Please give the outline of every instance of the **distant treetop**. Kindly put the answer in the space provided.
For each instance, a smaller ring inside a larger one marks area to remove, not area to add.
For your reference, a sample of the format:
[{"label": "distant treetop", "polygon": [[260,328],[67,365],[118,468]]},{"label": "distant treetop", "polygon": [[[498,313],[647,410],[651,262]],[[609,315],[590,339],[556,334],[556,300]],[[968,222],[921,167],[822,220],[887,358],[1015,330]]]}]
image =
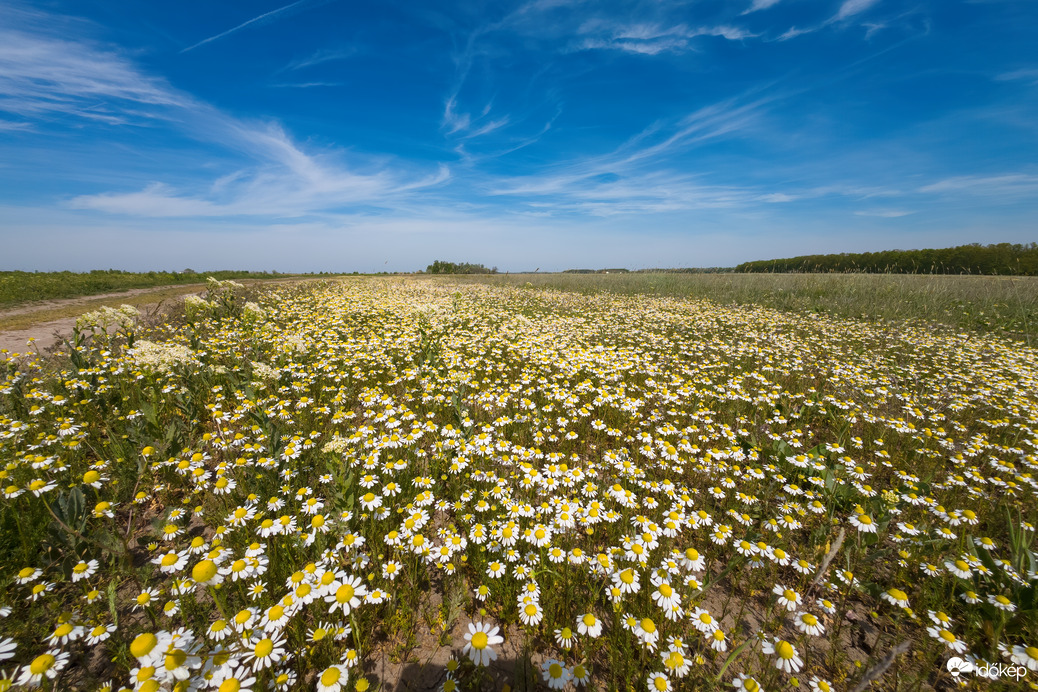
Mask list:
[{"label": "distant treetop", "polygon": [[834,273],[857,272],[866,273],[1019,275],[1038,276],[1038,243],[1022,244],[999,243],[987,245],[973,244],[941,249],[894,250],[866,253],[848,253],[802,256],[783,259],[762,260],[743,263],[734,268],[738,272],[830,272]]},{"label": "distant treetop", "polygon": [[438,260],[427,266],[426,272],[432,274],[494,274],[498,273],[498,267],[488,268],[481,264],[476,264],[464,262],[457,263]]}]

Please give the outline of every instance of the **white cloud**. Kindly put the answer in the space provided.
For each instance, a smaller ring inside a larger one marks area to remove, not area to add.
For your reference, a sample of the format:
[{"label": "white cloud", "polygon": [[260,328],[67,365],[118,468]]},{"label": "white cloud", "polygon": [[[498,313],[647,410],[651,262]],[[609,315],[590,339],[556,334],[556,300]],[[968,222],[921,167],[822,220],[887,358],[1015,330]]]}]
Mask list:
[{"label": "white cloud", "polygon": [[287,17],[306,8],[325,4],[331,0],[297,0],[292,3],[259,15],[225,31],[202,40],[180,51],[182,53],[188,52],[197,48],[235,33],[245,28],[253,25],[260,26],[269,24],[279,19]]},{"label": "white cloud", "polygon": [[880,0],[845,0],[834,17],[834,21],[840,21],[864,12],[877,3]]},{"label": "white cloud", "polygon": [[779,3],[781,0],[754,0],[751,6],[742,13],[743,15],[767,9]]},{"label": "white cloud", "polygon": [[1038,175],[1020,174],[1009,174],[997,176],[960,176],[947,178],[919,188],[920,193],[944,193],[967,194],[986,196],[1026,196],[1038,194]]},{"label": "white cloud", "polygon": [[1028,81],[1034,83],[1038,83],[1038,68],[1025,68],[997,74],[995,78],[999,81]]},{"label": "white cloud", "polygon": [[124,57],[83,41],[75,41],[30,31],[5,28],[0,31],[0,109],[26,120],[1,130],[26,130],[57,115],[109,124],[142,123],[175,128],[181,133],[245,157],[243,165],[198,191],[178,191],[159,180],[136,191],[81,195],[69,201],[70,207],[130,215],[168,217],[272,214],[294,216],[356,204],[376,204],[420,188],[441,184],[450,178],[446,166],[424,171],[405,170],[355,156],[348,164],[338,151],[305,151],[278,123],[246,121],[229,115],[173,87],[161,79],[147,75]]}]

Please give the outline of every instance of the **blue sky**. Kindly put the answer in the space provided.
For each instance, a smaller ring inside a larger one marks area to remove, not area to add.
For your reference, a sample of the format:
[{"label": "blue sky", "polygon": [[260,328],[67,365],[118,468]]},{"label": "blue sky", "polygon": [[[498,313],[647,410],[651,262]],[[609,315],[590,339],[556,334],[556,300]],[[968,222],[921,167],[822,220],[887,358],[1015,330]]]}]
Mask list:
[{"label": "blue sky", "polygon": [[412,271],[438,259],[479,262],[506,270],[600,267],[728,266],[747,260],[803,254],[1038,240],[1038,2],[1018,1],[766,0],[670,2],[353,2],[345,0],[137,3],[90,1],[0,2],[0,269],[275,269],[283,271]]}]

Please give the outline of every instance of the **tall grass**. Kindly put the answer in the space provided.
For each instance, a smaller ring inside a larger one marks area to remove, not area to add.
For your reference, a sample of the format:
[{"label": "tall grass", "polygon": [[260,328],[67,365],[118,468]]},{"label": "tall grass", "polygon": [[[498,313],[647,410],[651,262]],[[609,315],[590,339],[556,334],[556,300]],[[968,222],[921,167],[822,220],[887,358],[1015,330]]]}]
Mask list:
[{"label": "tall grass", "polygon": [[0,271],[0,307],[6,307],[31,301],[57,299],[93,295],[102,293],[157,286],[204,283],[208,276],[223,280],[230,279],[267,279],[285,275],[266,272],[232,271],[219,271],[207,273],[181,272],[148,272],[136,273],[117,270],[95,270],[81,273],[67,271],[49,272]]},{"label": "tall grass", "polygon": [[[622,274],[538,274],[478,275],[451,277],[451,281],[497,285],[522,285],[588,294],[604,292],[627,295],[640,294],[706,299],[722,305],[756,304],[789,312],[826,314],[834,317],[889,321],[922,321],[963,330],[997,334],[1031,344],[1038,342],[1038,277],[877,274],[716,274],[626,273]],[[444,280],[428,276],[431,281]]]}]

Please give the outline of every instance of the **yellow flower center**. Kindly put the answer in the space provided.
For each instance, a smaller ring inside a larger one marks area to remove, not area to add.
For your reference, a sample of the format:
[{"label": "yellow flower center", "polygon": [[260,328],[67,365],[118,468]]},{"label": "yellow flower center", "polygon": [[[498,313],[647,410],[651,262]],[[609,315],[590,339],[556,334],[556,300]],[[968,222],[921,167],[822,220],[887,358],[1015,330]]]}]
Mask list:
[{"label": "yellow flower center", "polygon": [[673,589],[669,585],[664,583],[660,585],[659,590],[660,594],[664,596],[669,598],[673,593]]},{"label": "yellow flower center", "polygon": [[175,670],[183,665],[187,658],[187,653],[180,649],[175,649],[167,654],[165,658],[165,668],[170,671]]},{"label": "yellow flower center", "polygon": [[54,638],[59,638],[67,635],[73,630],[73,626],[69,623],[65,623],[60,625],[55,629],[54,634]]},{"label": "yellow flower center", "polygon": [[630,569],[625,569],[620,574],[620,579],[626,584],[632,584],[634,580],[634,572]]},{"label": "yellow flower center", "polygon": [[789,642],[783,641],[779,641],[775,648],[776,652],[782,659],[787,660],[792,659],[795,653],[793,647]]},{"label": "yellow flower center", "polygon": [[795,592],[789,589],[785,589],[783,593],[784,598],[789,601],[795,601],[797,596]]},{"label": "yellow flower center", "polygon": [[42,675],[54,665],[56,660],[55,656],[48,654],[42,654],[34,659],[30,664],[29,668],[31,673],[34,675]]},{"label": "yellow flower center", "polygon": [[648,618],[646,618],[641,621],[640,625],[643,631],[649,634],[656,633],[656,627],[653,621]]},{"label": "yellow flower center", "polygon": [[100,474],[95,470],[89,470],[84,474],[83,479],[84,483],[88,484],[92,484],[97,482],[100,478]]},{"label": "yellow flower center", "polygon": [[472,635],[471,642],[472,647],[478,650],[485,649],[488,645],[488,636],[483,632],[478,632]]},{"label": "yellow flower center", "polygon": [[336,667],[331,667],[323,672],[320,679],[323,686],[330,686],[338,682],[341,677],[341,671]]},{"label": "yellow flower center", "polygon": [[549,667],[549,676],[554,679],[558,679],[561,678],[563,671],[562,666],[557,663],[552,663]]},{"label": "yellow flower center", "polygon": [[241,683],[235,678],[228,678],[218,687],[218,692],[238,692],[241,688]]},{"label": "yellow flower center", "polygon": [[336,601],[341,604],[349,602],[354,596],[355,590],[350,584],[345,584],[338,588],[335,595]]},{"label": "yellow flower center", "polygon": [[214,577],[217,573],[217,565],[213,560],[207,559],[199,562],[192,570],[192,578],[199,583],[206,583]]},{"label": "yellow flower center", "polygon": [[144,633],[137,636],[130,645],[130,650],[132,655],[137,658],[141,658],[148,655],[158,643],[157,637],[151,633]]},{"label": "yellow flower center", "polygon": [[816,625],[818,621],[816,617],[812,614],[803,614],[801,621],[807,625],[812,627]]},{"label": "yellow flower center", "polygon": [[264,658],[270,655],[274,648],[274,642],[269,638],[264,638],[257,643],[254,650],[254,654],[256,658]]},{"label": "yellow flower center", "polygon": [[278,621],[283,617],[284,613],[284,609],[281,605],[276,605],[271,608],[268,612],[268,621]]}]

